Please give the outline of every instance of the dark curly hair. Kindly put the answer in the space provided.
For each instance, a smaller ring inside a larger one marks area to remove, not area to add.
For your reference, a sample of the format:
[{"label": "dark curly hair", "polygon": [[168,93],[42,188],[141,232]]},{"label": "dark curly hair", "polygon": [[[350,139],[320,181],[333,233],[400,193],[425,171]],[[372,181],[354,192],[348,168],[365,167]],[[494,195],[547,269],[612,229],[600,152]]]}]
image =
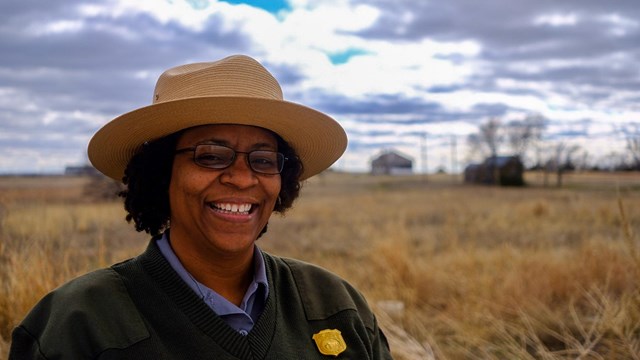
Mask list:
[{"label": "dark curly hair", "polygon": [[[169,191],[174,155],[177,143],[183,131],[180,131],[151,142],[145,143],[131,159],[128,164],[123,179],[126,189],[118,194],[124,198],[124,207],[127,212],[126,219],[129,222],[133,221],[137,231],[144,231],[155,236],[169,228],[170,212]],[[277,140],[278,151],[284,154],[286,158],[281,176],[281,188],[278,201],[274,207],[274,211],[282,214],[293,205],[294,200],[298,197],[301,187],[300,177],[303,169],[303,165],[293,148],[277,134],[273,133]],[[266,225],[260,234],[264,234],[267,229]]]}]

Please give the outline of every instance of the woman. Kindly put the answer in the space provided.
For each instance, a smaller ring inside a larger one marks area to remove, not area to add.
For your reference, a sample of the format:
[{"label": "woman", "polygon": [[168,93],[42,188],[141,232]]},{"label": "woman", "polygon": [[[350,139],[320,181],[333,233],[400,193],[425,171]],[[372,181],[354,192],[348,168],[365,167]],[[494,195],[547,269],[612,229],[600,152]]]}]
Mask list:
[{"label": "woman", "polygon": [[154,235],[146,251],[137,257],[73,280],[44,297],[13,332],[10,359],[320,359],[331,357],[350,359],[391,359],[388,344],[364,298],[345,281],[323,269],[295,260],[280,258],[261,251],[254,243],[266,230],[272,211],[284,213],[298,196],[301,181],[326,169],[342,155],[348,143],[343,129],[331,117],[304,106],[284,101],[278,81],[260,64],[247,56],[232,56],[215,62],[191,64],[170,69],[161,75],[155,87],[153,104],[120,116],[98,130],[87,148],[92,165],[108,176],[123,181],[128,187],[123,193],[128,221],[133,221],[137,229]]}]

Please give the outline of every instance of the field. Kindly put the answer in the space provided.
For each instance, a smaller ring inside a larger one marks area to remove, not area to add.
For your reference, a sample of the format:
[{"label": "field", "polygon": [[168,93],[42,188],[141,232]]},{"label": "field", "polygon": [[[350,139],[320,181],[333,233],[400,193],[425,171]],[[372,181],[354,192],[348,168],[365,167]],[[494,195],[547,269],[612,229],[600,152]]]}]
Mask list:
[{"label": "field", "polygon": [[[543,179],[540,174],[527,174],[527,188],[500,188],[464,185],[455,177],[442,175],[395,177],[326,173],[304,184],[301,198],[287,215],[273,217],[267,234],[258,241],[262,248],[278,255],[294,257],[321,265],[348,279],[365,294],[378,315],[397,359],[640,359],[640,238],[640,174],[572,174],[564,177],[564,188],[542,187]],[[145,249],[149,238],[125,222],[121,203],[114,201],[93,201],[86,198],[87,179],[58,177],[27,178],[5,177],[0,178],[0,358],[6,358],[11,330],[42,295],[74,276],[130,257]]]}]

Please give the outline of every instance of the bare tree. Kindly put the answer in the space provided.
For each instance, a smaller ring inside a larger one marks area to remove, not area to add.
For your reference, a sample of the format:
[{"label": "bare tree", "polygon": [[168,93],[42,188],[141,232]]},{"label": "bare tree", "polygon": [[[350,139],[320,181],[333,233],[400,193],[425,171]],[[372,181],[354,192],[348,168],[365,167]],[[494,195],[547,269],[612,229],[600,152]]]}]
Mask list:
[{"label": "bare tree", "polygon": [[500,130],[501,130],[502,124],[500,119],[494,117],[489,119],[486,123],[481,125],[479,129],[481,137],[488,148],[492,157],[496,157],[498,153],[498,150],[503,140],[503,137]]},{"label": "bare tree", "polygon": [[505,128],[506,137],[513,154],[518,156],[524,160],[526,153],[532,145],[536,144],[541,141],[545,125],[546,119],[540,115],[528,115],[522,120],[515,120],[508,123]]},{"label": "bare tree", "polygon": [[484,123],[480,125],[477,133],[471,134],[468,136],[467,141],[473,153],[480,153],[486,156],[496,157],[500,146],[504,138],[502,132],[501,133],[502,125],[500,119],[494,117],[489,119]]},{"label": "bare tree", "polygon": [[567,170],[571,170],[574,166],[573,164],[575,161],[574,157],[580,148],[578,145],[569,145],[565,142],[561,141],[554,146],[552,156],[547,163],[545,178],[545,186],[547,183],[546,174],[552,172],[556,173],[556,187],[562,187],[563,181],[563,175]]},{"label": "bare tree", "polygon": [[632,123],[627,126],[623,127],[622,130],[626,137],[627,146],[626,147],[632,159],[633,163],[633,168],[640,171],[640,123]]},{"label": "bare tree", "polygon": [[574,165],[576,166],[576,170],[583,171],[588,170],[589,168],[589,163],[590,155],[588,151],[587,150],[583,150],[578,155],[577,153],[574,160]]},{"label": "bare tree", "polygon": [[[526,115],[522,120],[513,120],[506,124],[502,123],[501,119],[494,117],[490,118],[479,126],[478,132],[471,134],[467,137],[467,142],[470,148],[470,152],[477,157],[497,157],[502,147],[507,144],[512,155],[517,156],[524,161],[527,153],[533,147],[539,145],[542,139],[546,124],[546,118],[537,114]],[[539,153],[538,155],[538,165],[540,164]]]}]

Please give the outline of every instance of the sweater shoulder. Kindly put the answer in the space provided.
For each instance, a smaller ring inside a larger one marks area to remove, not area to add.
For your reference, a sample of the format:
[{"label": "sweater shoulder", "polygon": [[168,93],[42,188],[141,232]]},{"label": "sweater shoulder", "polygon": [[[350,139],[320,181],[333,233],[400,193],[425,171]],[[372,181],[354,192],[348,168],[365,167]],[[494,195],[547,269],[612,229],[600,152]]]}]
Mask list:
[{"label": "sweater shoulder", "polygon": [[40,352],[52,357],[58,356],[80,355],[93,357],[108,349],[120,349],[125,348],[149,336],[147,329],[120,276],[117,272],[110,268],[97,270],[73,279],[45,296],[29,313],[20,326],[22,333],[27,334],[39,344]]},{"label": "sweater shoulder", "polygon": [[345,310],[355,310],[366,326],[372,330],[375,325],[375,318],[364,297],[359,291],[348,282],[334,273],[319,266],[295,259],[272,257],[277,267],[283,268],[290,273],[294,281],[303,304],[307,318],[311,320],[323,320]]}]

